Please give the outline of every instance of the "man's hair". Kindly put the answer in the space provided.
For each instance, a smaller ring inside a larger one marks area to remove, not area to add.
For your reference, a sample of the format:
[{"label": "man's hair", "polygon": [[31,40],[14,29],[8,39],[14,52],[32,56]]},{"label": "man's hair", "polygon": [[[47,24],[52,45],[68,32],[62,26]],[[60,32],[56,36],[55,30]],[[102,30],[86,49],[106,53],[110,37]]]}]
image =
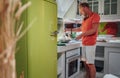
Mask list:
[{"label": "man's hair", "polygon": [[82,7],[85,7],[89,8],[89,4],[85,2],[83,2],[79,4],[81,8]]}]

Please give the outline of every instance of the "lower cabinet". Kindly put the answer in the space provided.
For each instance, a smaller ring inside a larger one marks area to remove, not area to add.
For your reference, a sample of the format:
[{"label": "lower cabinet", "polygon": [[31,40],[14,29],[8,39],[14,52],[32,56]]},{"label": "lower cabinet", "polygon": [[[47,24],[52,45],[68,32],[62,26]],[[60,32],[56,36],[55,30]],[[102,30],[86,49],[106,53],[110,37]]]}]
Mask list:
[{"label": "lower cabinet", "polygon": [[102,78],[104,75],[104,69],[105,71],[104,64],[105,64],[104,61],[105,63],[104,59],[105,53],[104,48],[106,47],[102,46],[96,46],[96,50],[95,61],[95,65],[97,73],[98,74],[100,75],[97,75],[97,77]]},{"label": "lower cabinet", "polygon": [[116,76],[120,77],[120,60],[119,62],[120,58],[120,49],[119,45],[118,47],[104,46],[97,46],[96,49],[96,55],[95,64],[97,72],[97,73],[101,74],[102,78],[105,74],[112,74]]},{"label": "lower cabinet", "polygon": [[64,52],[58,53],[58,70],[57,75],[58,77],[56,78],[79,78],[80,64],[80,48],[75,48],[73,49],[67,50]]},{"label": "lower cabinet", "polygon": [[106,47],[105,50],[105,74],[112,74],[117,76],[120,77],[120,48],[114,47],[116,48],[110,47]]}]

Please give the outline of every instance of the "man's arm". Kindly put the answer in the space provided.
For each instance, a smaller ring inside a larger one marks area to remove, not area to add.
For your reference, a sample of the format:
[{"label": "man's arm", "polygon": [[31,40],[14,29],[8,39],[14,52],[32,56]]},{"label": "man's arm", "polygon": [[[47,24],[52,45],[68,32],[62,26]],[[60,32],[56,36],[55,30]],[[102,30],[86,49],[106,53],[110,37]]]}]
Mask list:
[{"label": "man's arm", "polygon": [[[81,27],[77,28],[73,28],[72,31],[79,32],[81,31]],[[71,29],[70,28],[66,28],[65,31],[71,31]]]},{"label": "man's arm", "polygon": [[73,31],[81,31],[82,26],[78,27],[80,28],[74,28]]},{"label": "man's arm", "polygon": [[88,36],[93,34],[96,33],[97,29],[98,30],[99,23],[93,23],[92,28],[93,29],[88,30],[90,31],[84,32],[76,38],[77,40],[81,38],[83,36]]}]

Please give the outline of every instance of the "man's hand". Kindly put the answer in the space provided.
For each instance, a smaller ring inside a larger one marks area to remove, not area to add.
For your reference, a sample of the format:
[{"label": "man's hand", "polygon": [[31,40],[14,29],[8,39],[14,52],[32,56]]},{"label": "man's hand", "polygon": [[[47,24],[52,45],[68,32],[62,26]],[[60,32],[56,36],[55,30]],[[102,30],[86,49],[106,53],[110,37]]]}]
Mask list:
[{"label": "man's hand", "polygon": [[77,35],[76,40],[77,40],[81,39],[83,35],[82,34],[78,36]]}]

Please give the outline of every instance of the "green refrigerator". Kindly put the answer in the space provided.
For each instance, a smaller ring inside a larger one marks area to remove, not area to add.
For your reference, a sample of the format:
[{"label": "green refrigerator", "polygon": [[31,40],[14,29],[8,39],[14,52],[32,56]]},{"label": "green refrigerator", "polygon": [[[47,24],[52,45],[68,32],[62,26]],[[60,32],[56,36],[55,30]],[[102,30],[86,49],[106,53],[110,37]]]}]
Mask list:
[{"label": "green refrigerator", "polygon": [[22,38],[19,43],[19,47],[22,47],[17,54],[16,59],[17,57],[17,71],[18,77],[23,70],[25,74],[25,78],[57,78],[57,38],[56,34],[57,28],[57,6],[55,1],[53,0],[29,0],[33,3],[32,4],[29,9],[25,12],[22,19],[26,20],[25,21],[26,26],[27,25],[32,21],[35,19],[37,19],[34,23],[30,30],[28,31],[27,35]]}]

